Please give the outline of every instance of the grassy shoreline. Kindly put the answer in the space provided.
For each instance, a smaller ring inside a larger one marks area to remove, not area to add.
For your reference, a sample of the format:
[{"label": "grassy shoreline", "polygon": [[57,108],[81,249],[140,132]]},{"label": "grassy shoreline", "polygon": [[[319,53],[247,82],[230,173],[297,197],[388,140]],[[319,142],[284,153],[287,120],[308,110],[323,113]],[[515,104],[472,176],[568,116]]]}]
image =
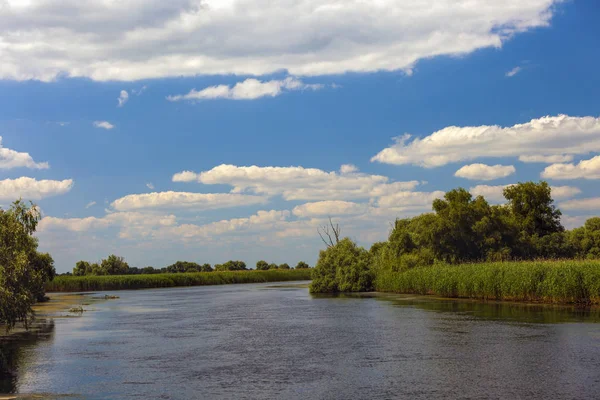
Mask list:
[{"label": "grassy shoreline", "polygon": [[47,283],[46,292],[76,292],[106,290],[123,290],[193,286],[229,284],[252,283],[311,280],[311,269],[300,269],[298,270],[234,271],[187,273],[178,273],[135,275],[89,276],[58,276],[52,281]]},{"label": "grassy shoreline", "polygon": [[590,305],[591,304],[600,304],[600,261],[566,260],[558,261],[506,262],[500,263],[479,263],[456,265],[441,264],[425,267],[419,267],[400,272],[380,271],[376,274],[375,287],[376,291],[409,294],[434,295],[449,298],[463,298],[489,300]]}]

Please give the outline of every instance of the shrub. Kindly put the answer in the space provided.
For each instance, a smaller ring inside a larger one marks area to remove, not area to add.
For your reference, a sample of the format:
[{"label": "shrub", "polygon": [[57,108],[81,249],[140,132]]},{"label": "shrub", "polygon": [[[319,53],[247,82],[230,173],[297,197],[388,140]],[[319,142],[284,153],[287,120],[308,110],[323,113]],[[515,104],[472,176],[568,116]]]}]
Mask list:
[{"label": "shrub", "polygon": [[320,252],[318,261],[313,271],[312,276],[313,280],[310,286],[311,293],[358,292],[372,290],[373,275],[369,268],[371,257],[369,252],[363,248],[358,246],[348,238],[344,238],[336,244]]}]

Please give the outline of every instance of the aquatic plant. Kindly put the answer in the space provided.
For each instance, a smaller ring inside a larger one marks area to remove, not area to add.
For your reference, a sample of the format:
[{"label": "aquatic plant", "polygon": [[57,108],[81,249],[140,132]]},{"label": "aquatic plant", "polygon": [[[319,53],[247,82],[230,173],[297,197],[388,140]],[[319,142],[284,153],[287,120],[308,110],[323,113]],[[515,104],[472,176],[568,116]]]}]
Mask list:
[{"label": "aquatic plant", "polygon": [[311,269],[302,269],[298,270],[277,270],[257,271],[253,270],[241,271],[228,271],[210,272],[134,275],[77,276],[58,276],[45,287],[48,292],[70,292],[131,289],[156,288],[186,286],[216,285],[223,284],[250,283],[304,280],[311,280]]},{"label": "aquatic plant", "polygon": [[391,270],[382,270],[377,272],[374,284],[376,291],[430,295],[435,295],[444,297],[555,303],[600,304],[600,260],[558,260],[552,261],[493,262],[454,265],[438,263],[431,266],[418,267],[399,272]]}]

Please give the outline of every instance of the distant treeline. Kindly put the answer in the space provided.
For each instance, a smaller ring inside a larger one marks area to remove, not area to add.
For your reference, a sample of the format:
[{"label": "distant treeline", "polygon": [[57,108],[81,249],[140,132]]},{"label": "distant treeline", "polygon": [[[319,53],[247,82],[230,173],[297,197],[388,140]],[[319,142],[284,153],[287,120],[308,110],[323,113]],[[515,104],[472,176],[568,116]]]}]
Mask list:
[{"label": "distant treeline", "polygon": [[[135,267],[130,267],[123,257],[120,257],[113,254],[97,263],[91,263],[87,261],[78,261],[72,272],[63,275],[86,276],[127,275],[154,274],[177,273],[212,272],[215,271],[245,271],[250,270],[247,266],[245,262],[231,260],[224,263],[214,265],[214,267],[207,263],[201,265],[194,262],[182,261],[178,261],[166,267],[160,268],[156,268],[149,266],[141,268]],[[262,260],[257,262],[255,270],[292,269],[287,263],[277,265],[273,263],[270,264]],[[295,269],[301,269],[310,268],[307,263],[301,261],[296,265]]]},{"label": "distant treeline", "polygon": [[251,270],[229,271],[217,271],[210,273],[175,273],[153,274],[122,275],[86,276],[58,276],[52,281],[47,283],[46,290],[50,292],[71,292],[136,289],[210,285],[254,283],[293,281],[311,280],[311,269],[278,269],[263,271]]},{"label": "distant treeline", "polygon": [[[467,190],[460,188],[447,192],[443,198],[435,200],[432,205],[433,212],[410,218],[396,219],[387,241],[375,243],[368,251],[347,238],[339,239],[339,228],[331,224],[323,230],[328,248],[320,252],[319,259],[313,272],[312,292],[334,292],[379,290],[378,284],[385,276],[388,282],[396,274],[415,269],[410,276],[420,280],[430,273],[425,267],[444,265],[455,265],[460,269],[464,263],[537,260],[544,259],[600,259],[600,217],[589,218],[582,227],[567,231],[560,222],[561,212],[553,203],[550,186],[544,181],[521,183],[504,188],[505,205],[490,205],[483,196],[473,197]],[[586,293],[597,289],[595,285],[585,281],[581,286],[583,296],[600,298],[600,293]],[[502,280],[493,267],[487,277],[487,284],[493,286]],[[600,267],[600,262],[585,268],[586,274]],[[426,276],[444,279],[447,269],[441,268],[444,274],[431,274]],[[543,280],[543,276],[532,277],[525,273],[521,279]],[[581,280],[589,276],[578,275]],[[529,271],[526,267],[518,271]]]}]

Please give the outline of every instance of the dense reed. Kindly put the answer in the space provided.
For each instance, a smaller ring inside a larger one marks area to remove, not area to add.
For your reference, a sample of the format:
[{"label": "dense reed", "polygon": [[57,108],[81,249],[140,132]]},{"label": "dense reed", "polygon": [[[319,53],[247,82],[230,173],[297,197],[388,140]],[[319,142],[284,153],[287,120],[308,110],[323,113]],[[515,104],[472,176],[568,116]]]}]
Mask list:
[{"label": "dense reed", "polygon": [[401,272],[383,271],[378,272],[375,279],[375,287],[377,291],[416,294],[430,294],[444,297],[555,303],[600,304],[600,261],[586,261],[566,260],[564,261],[542,261],[491,263],[479,263],[455,265],[437,264],[426,267],[418,267]]},{"label": "dense reed", "polygon": [[89,276],[58,276],[46,285],[46,292],[73,292],[107,290],[118,290],[152,288],[229,284],[308,280],[311,279],[311,269],[297,269],[299,270],[233,271],[189,273],[178,273],[135,275]]}]

